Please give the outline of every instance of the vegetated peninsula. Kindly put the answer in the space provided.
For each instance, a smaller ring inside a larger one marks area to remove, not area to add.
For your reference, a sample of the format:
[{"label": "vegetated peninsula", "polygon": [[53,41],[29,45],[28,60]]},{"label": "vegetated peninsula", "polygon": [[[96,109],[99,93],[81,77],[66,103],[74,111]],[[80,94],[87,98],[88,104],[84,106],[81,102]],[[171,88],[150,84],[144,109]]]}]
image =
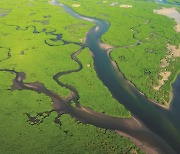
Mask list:
[{"label": "vegetated peninsula", "polygon": [[[150,3],[146,1],[136,1],[129,2],[123,1],[114,3],[113,1],[105,1],[99,2],[95,1],[76,1],[80,5],[84,7],[74,8],[74,9],[84,15],[98,17],[105,20],[110,22],[111,26],[109,30],[106,34],[102,36],[102,41],[113,46],[114,47],[111,52],[111,56],[117,63],[119,68],[128,80],[134,84],[138,89],[150,99],[154,100],[161,104],[169,106],[171,95],[171,85],[178,73],[179,63],[179,58],[176,56],[172,58],[167,59],[166,57],[171,54],[172,50],[169,50],[168,46],[176,46],[178,49],[179,43],[179,33],[173,29],[177,23],[173,19],[169,19],[165,16],[156,14],[153,10],[163,8],[157,3]],[[69,1],[68,2],[64,0],[63,2],[72,6],[76,2],[75,1]],[[165,59],[168,61],[169,65],[165,67],[161,67],[164,63]],[[123,5],[132,6],[131,8],[122,8]],[[86,4],[89,2],[94,7],[89,7]],[[141,9],[143,5],[148,7]],[[164,75],[166,71],[171,73]],[[95,7],[98,11],[93,11]],[[175,10],[174,6],[171,7]],[[158,22],[161,21],[161,24]]]},{"label": "vegetated peninsula", "polygon": [[143,0],[105,0],[8,0],[0,0],[0,102],[1,106],[0,129],[0,153],[76,153],[128,153],[132,154],[151,153],[176,153],[180,152],[179,146],[180,142],[179,101],[179,85],[180,43],[180,2],[176,0],[159,1]]}]

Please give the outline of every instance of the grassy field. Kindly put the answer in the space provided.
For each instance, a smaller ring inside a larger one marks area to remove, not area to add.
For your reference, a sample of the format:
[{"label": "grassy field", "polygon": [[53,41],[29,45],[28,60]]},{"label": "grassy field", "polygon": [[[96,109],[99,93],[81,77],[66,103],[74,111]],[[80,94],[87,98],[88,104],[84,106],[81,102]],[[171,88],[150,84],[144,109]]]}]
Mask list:
[{"label": "grassy field", "polygon": [[[178,47],[180,42],[180,33],[177,33],[173,28],[176,24],[174,20],[162,15],[155,14],[153,10],[162,8],[163,6],[157,3],[146,1],[141,0],[137,1],[117,0],[102,1],[90,0],[85,1],[81,0],[69,0],[71,1],[62,0],[62,2],[70,6],[74,4],[80,4],[80,7],[73,7],[77,12],[87,16],[93,16],[110,22],[111,25],[109,31],[102,37],[102,41],[111,45],[115,47],[111,54],[112,59],[116,61],[120,70],[125,76],[131,82],[143,93],[150,99],[155,100],[161,104],[167,105],[170,99],[171,83],[173,82],[179,71],[179,67],[180,57],[169,59],[168,58],[169,66],[162,68],[161,65],[161,60],[165,58],[169,53],[167,49],[167,44],[171,44]],[[158,91],[154,87],[158,86],[158,81],[163,77],[159,74],[164,71],[170,71],[172,75],[169,78],[162,87]],[[126,8],[127,5],[132,7]],[[141,45],[137,45],[139,41]],[[164,6],[168,7],[170,6],[164,5]],[[114,4],[112,3],[117,2]]]},{"label": "grassy field", "polygon": [[[0,3],[0,69],[9,69],[26,73],[26,78],[25,82],[33,82],[38,81],[42,83],[49,89],[54,91],[63,97],[68,96],[70,92],[68,89],[61,87],[53,80],[53,75],[59,72],[77,69],[79,65],[71,59],[71,54],[78,50],[82,41],[86,33],[93,25],[83,21],[74,19],[58,7],[50,5],[47,0],[38,0],[34,1],[20,0],[15,0],[11,2],[7,0],[2,0]],[[64,115],[60,118],[62,125],[60,126],[54,123],[54,118],[58,115],[54,111],[38,125],[32,125],[28,121],[26,114],[34,115],[52,110],[52,101],[47,96],[30,91],[10,91],[15,75],[7,72],[0,71],[0,102],[1,106],[0,111],[1,115],[0,120],[1,124],[0,129],[0,153],[6,154],[11,153],[90,153],[141,153],[143,152],[128,139],[120,136],[110,131],[97,128],[93,126],[80,123],[68,115]],[[131,114],[120,104],[113,98],[107,89],[97,77],[93,67],[93,62],[89,50],[85,49],[78,57],[83,65],[83,69],[79,72],[70,74],[59,79],[63,82],[75,86],[79,92],[81,104],[94,110],[118,117],[131,117]],[[57,40],[57,34],[62,34],[62,38]]]}]

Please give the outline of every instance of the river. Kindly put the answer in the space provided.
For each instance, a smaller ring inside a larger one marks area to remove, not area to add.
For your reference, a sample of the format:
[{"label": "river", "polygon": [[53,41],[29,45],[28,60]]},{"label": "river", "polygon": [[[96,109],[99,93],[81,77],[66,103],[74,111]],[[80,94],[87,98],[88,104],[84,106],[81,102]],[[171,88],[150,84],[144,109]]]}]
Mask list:
[{"label": "river", "polygon": [[112,94],[115,99],[126,107],[132,114],[136,118],[146,126],[146,127],[159,136],[174,149],[177,153],[180,153],[180,122],[179,118],[180,112],[180,96],[179,98],[180,90],[180,77],[179,75],[173,85],[173,98],[171,104],[170,109],[166,109],[161,107],[153,102],[149,100],[134,87],[130,82],[125,79],[123,75],[118,69],[115,63],[111,59],[107,53],[106,50],[101,47],[101,43],[100,39],[103,34],[109,30],[110,24],[107,22],[100,19],[88,17],[79,14],[69,7],[63,4],[59,3],[55,0],[51,1],[56,5],[62,7],[68,13],[72,16],[78,19],[89,21],[94,23],[96,25],[91,29],[90,29],[86,36],[86,44],[90,50],[93,54],[94,66],[97,74],[99,78]]}]

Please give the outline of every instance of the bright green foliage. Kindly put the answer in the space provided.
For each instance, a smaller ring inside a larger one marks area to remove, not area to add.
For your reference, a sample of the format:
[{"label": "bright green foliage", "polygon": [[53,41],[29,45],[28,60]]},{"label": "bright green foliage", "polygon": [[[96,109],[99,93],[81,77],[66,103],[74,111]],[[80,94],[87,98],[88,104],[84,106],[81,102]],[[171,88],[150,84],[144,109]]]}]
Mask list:
[{"label": "bright green foliage", "polygon": [[[136,1],[120,0],[97,1],[95,0],[69,0],[71,1],[61,0],[66,4],[70,6],[75,3],[82,5],[74,9],[79,13],[89,16],[94,16],[104,20],[109,21],[111,25],[109,30],[106,34],[102,36],[102,41],[111,45],[118,48],[112,51],[111,54],[112,59],[115,60],[119,68],[128,80],[129,80],[143,93],[150,99],[155,100],[162,104],[169,102],[169,96],[171,89],[171,84],[179,71],[178,66],[180,59],[177,57],[175,61],[169,60],[170,65],[165,69],[171,71],[173,75],[169,79],[160,89],[159,92],[152,87],[156,86],[160,77],[158,74],[165,70],[162,68],[160,67],[161,59],[165,58],[168,53],[167,48],[168,43],[179,46],[180,42],[180,33],[178,33],[173,29],[176,24],[174,20],[162,15],[155,14],[153,10],[156,9],[160,9],[164,6],[157,3],[151,1],[137,0]],[[133,6],[130,8],[122,8],[119,6],[123,4],[127,4]],[[114,6],[110,5],[114,2],[118,2]],[[139,40],[142,44],[138,45],[137,44]]]},{"label": "bright green foliage", "polygon": [[[32,1],[22,0],[14,0],[10,2],[9,0],[0,0],[0,69],[13,69],[17,71],[26,73],[26,78],[25,82],[33,82],[38,81],[44,84],[48,89],[53,91],[64,97],[69,96],[69,90],[61,87],[53,80],[53,75],[59,72],[71,70],[75,69],[79,67],[77,63],[71,59],[71,55],[81,47],[77,45],[85,37],[85,33],[94,25],[90,23],[75,19],[67,14],[59,7],[48,4],[48,0],[36,0]],[[76,121],[67,115],[63,115],[61,119],[62,125],[60,126],[53,122],[58,113],[52,112],[49,117],[45,118],[41,124],[37,125],[30,125],[27,118],[26,113],[30,113],[31,115],[35,115],[40,112],[48,111],[52,110],[52,100],[47,96],[30,91],[23,90],[10,91],[15,75],[7,72],[0,72],[0,102],[1,106],[0,111],[1,115],[0,120],[0,153],[6,154],[9,153],[24,153],[28,154],[33,153],[110,153],[132,153],[136,151],[140,154],[140,150],[128,139],[122,137],[112,132],[89,125],[80,124]],[[82,106],[86,106],[100,112],[119,117],[131,117],[130,113],[112,97],[110,93],[97,77],[93,66],[93,62],[88,50],[87,48],[77,57],[83,62],[83,70],[79,72],[64,76],[60,80],[68,83],[76,87],[80,95],[80,102]],[[56,38],[55,34],[62,34],[62,40],[58,40],[54,41]],[[64,45],[63,40],[70,43]],[[85,65],[91,64],[90,69]],[[45,43],[47,43],[56,46],[50,46]]]},{"label": "bright green foliage", "polygon": [[110,94],[108,90],[99,80],[95,73],[93,65],[93,61],[90,54],[88,49],[82,51],[82,52],[78,57],[81,62],[82,62],[83,66],[83,70],[77,73],[73,73],[62,77],[59,79],[64,83],[66,83],[74,86],[79,91],[80,97],[80,101],[81,105],[83,105],[92,109],[96,111],[100,111],[110,115],[124,117],[130,117],[130,113],[127,112],[122,105],[121,105],[114,99],[112,99],[112,95]]},{"label": "bright green foliage", "polygon": [[135,149],[138,151],[140,150],[132,144],[129,140],[121,137],[117,135],[112,132],[97,128],[93,126],[89,125],[80,124],[73,119],[66,115],[63,115],[61,119],[62,126],[56,125],[53,121],[56,114],[55,112],[49,117],[45,119],[43,123],[39,125],[31,125],[27,122],[27,119],[24,113],[28,113],[35,114],[36,112],[40,112],[47,111],[51,109],[50,103],[50,99],[44,95],[40,95],[34,92],[26,91],[16,91],[12,92],[9,90],[4,91],[4,89],[9,89],[12,83],[14,76],[8,73],[0,73],[0,77],[4,82],[0,82],[0,87],[1,99],[0,97],[1,106],[0,110],[1,116],[0,120],[1,124],[0,131],[0,153],[6,154],[9,153],[27,153],[25,154],[36,153],[38,154],[43,153],[83,153],[87,150],[87,153],[117,153],[120,151],[127,152],[130,150]]}]

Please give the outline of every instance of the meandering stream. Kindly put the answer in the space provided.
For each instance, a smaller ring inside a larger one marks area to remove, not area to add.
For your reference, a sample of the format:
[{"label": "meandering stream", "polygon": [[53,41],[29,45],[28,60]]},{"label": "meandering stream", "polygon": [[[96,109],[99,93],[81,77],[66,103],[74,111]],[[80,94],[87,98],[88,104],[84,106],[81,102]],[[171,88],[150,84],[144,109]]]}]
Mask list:
[{"label": "meandering stream", "polygon": [[[47,89],[42,83],[38,82],[28,83],[24,83],[25,73],[7,69],[0,69],[1,72],[9,72],[17,75],[12,86],[12,90],[27,90],[34,91],[38,93],[43,93],[52,99],[53,107],[51,111],[45,111],[46,115],[42,118],[48,117],[54,110],[59,114],[55,119],[56,123],[60,124],[59,117],[64,113],[70,114],[73,117],[83,123],[91,124],[98,127],[112,130],[116,130],[123,135],[130,137],[136,144],[149,153],[164,153],[171,154],[180,152],[180,120],[177,118],[180,114],[180,75],[173,84],[173,98],[171,104],[170,109],[163,108],[149,100],[134,87],[130,82],[125,79],[123,75],[118,69],[115,62],[111,60],[106,50],[102,46],[100,39],[103,34],[108,31],[110,25],[108,22],[98,19],[84,16],[77,13],[67,6],[57,2],[57,0],[52,0],[52,3],[58,6],[63,7],[66,12],[78,19],[89,21],[94,23],[96,25],[91,29],[90,29],[86,36],[86,40],[85,45],[81,44],[81,48],[70,56],[71,58],[77,62],[79,66],[77,69],[64,72],[59,72],[52,77],[59,85],[69,89],[71,92],[69,96],[65,99],[60,96],[51,90]],[[129,110],[130,110],[134,118],[130,118],[128,119],[112,117],[102,113],[96,112],[79,104],[79,94],[75,87],[63,83],[58,79],[63,75],[64,75],[80,71],[83,67],[81,62],[75,57],[87,46],[93,54],[94,66],[99,78],[109,90],[115,98]],[[42,123],[43,119],[38,119],[38,115],[43,115],[43,113],[39,113],[33,117],[27,113],[27,116],[32,124]],[[9,59],[11,56],[9,48],[8,56],[5,60]],[[17,27],[15,28],[20,30],[20,27],[15,25],[9,25]],[[71,105],[72,100],[75,102],[76,106]],[[34,28],[34,33],[37,33],[35,26]],[[45,41],[47,45],[54,46],[49,44]],[[60,34],[55,34],[52,32],[53,35],[58,35]],[[26,30],[30,27],[26,27]]]},{"label": "meandering stream", "polygon": [[57,0],[52,0],[53,4],[62,7],[68,13],[72,16],[78,19],[84,20],[95,23],[95,26],[87,32],[86,40],[86,44],[89,48],[93,54],[94,63],[95,69],[99,78],[109,90],[112,94],[114,98],[115,98],[122,104],[131,112],[133,116],[143,123],[146,127],[159,136],[166,142],[178,153],[180,152],[180,122],[179,117],[180,107],[179,102],[180,104],[180,96],[179,98],[180,90],[180,75],[177,79],[173,86],[173,92],[174,96],[171,105],[170,109],[167,110],[157,105],[149,100],[134,87],[130,82],[125,79],[123,75],[118,69],[115,63],[111,59],[107,53],[106,50],[101,47],[101,43],[100,39],[103,34],[108,30],[110,25],[108,22],[95,18],[88,17],[81,15],[77,13],[69,7],[63,4],[57,2]]}]

